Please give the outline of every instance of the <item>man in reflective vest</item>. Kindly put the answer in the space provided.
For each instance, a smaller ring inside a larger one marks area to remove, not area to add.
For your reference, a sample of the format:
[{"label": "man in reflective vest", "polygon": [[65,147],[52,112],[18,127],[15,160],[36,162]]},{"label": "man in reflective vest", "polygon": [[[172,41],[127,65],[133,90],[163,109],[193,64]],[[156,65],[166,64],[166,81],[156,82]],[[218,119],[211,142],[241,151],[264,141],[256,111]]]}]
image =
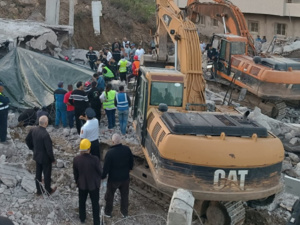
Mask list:
[{"label": "man in reflective vest", "polygon": [[129,108],[131,106],[131,102],[129,97],[124,91],[124,86],[120,86],[119,88],[119,92],[116,95],[115,100],[115,104],[117,107],[121,132],[124,136],[126,133],[127,124],[128,120]]},{"label": "man in reflective vest", "polygon": [[112,90],[112,86],[109,82],[106,86],[106,90],[101,94],[100,99],[103,103],[103,108],[105,111],[107,116],[108,122],[108,129],[111,129],[115,127],[115,114],[116,108],[114,102],[115,97],[116,95],[116,91],[114,90]]},{"label": "man in reflective vest", "polygon": [[122,54],[121,59],[118,63],[120,76],[120,80],[122,81],[126,81],[127,67],[131,65],[131,62],[130,62],[126,60],[124,54],[123,56]]},{"label": "man in reflective vest", "polygon": [[104,64],[102,66],[102,73],[104,77],[105,82],[111,81],[114,77],[114,75],[112,71]]},{"label": "man in reflective vest", "polygon": [[9,103],[10,102],[8,97],[6,97],[3,93],[4,89],[4,85],[1,81],[0,83],[0,142],[2,143],[6,143],[7,129],[7,123]]}]

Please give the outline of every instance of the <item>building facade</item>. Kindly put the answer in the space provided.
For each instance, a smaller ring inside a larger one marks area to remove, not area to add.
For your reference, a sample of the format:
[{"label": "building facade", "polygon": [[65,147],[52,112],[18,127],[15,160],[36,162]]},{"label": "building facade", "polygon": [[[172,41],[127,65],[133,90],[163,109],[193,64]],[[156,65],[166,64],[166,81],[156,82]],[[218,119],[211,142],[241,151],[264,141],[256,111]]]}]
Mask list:
[{"label": "building facade", "polygon": [[[250,0],[230,0],[233,4],[240,8],[244,15],[246,21],[248,25],[248,28],[254,39],[255,39],[257,35],[266,36],[267,40],[270,41],[272,40],[274,36],[281,38],[293,38],[300,37],[300,29],[297,28],[300,27],[300,0]],[[223,25],[212,19],[208,17],[202,16],[198,25],[197,24],[198,29],[201,33],[205,35],[210,36],[214,33],[220,33],[224,32]],[[176,0],[179,6],[181,7],[187,4],[187,0]],[[211,0],[200,0],[200,2],[214,2]]]}]

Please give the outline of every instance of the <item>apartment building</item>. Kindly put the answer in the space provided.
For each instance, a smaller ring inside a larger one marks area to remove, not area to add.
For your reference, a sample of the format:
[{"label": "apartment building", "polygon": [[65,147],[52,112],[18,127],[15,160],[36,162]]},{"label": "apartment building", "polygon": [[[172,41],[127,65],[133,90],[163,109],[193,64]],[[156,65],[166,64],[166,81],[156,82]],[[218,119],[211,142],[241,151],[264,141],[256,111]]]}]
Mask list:
[{"label": "apartment building", "polygon": [[[267,40],[271,40],[275,35],[280,38],[290,38],[300,37],[300,0],[231,0],[232,3],[240,8],[243,13],[247,23],[250,32],[254,38],[258,35],[267,37]],[[217,33],[224,32],[223,24],[214,19],[205,16],[201,16],[199,24],[197,25],[198,29],[202,34],[210,36],[213,33]],[[187,0],[174,0],[181,7],[187,4]],[[214,2],[211,0],[199,0],[202,2]]]}]

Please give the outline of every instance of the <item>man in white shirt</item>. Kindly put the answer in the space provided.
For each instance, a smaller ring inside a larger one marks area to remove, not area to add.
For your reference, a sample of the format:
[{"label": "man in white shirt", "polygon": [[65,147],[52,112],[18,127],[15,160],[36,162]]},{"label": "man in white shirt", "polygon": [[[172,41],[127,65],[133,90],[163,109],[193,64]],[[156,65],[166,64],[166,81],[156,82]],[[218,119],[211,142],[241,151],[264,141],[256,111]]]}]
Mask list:
[{"label": "man in white shirt", "polygon": [[138,60],[141,60],[142,55],[146,54],[145,53],[145,52],[141,45],[139,45],[137,50],[135,51],[135,55],[139,56],[138,57]]},{"label": "man in white shirt", "polygon": [[130,43],[130,40],[129,42],[125,36],[123,39],[123,44],[122,42],[124,49],[126,46],[127,43],[129,47]]},{"label": "man in white shirt", "polygon": [[107,56],[106,54],[106,60],[109,62],[112,57],[112,53],[107,49],[106,48],[106,52]]},{"label": "man in white shirt", "polygon": [[85,116],[80,116],[80,119],[88,121],[81,127],[80,138],[83,139],[88,139],[91,143],[91,147],[90,154],[97,156],[100,160],[100,144],[98,139],[99,137],[99,125],[98,121],[95,117],[96,115],[95,111],[91,108],[87,108],[85,112]]}]

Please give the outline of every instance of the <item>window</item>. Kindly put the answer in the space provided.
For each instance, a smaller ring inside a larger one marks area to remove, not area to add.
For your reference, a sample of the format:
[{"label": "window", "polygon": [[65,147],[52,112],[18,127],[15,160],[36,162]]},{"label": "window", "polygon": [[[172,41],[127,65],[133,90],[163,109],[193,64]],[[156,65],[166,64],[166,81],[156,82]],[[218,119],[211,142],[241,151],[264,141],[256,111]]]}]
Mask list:
[{"label": "window", "polygon": [[280,35],[286,35],[286,24],[281,24],[279,23],[275,25],[275,34]]},{"label": "window", "polygon": [[168,105],[169,106],[181,107],[182,106],[183,92],[183,84],[181,83],[177,83],[157,82],[152,82],[151,90],[151,94],[150,105],[159,105],[160,103],[164,103]]},{"label": "window", "polygon": [[292,3],[292,0],[287,0],[287,3]]},{"label": "window", "polygon": [[250,32],[253,32],[258,33],[259,29],[259,23],[255,21],[250,21],[248,22],[249,24],[249,28]]},{"label": "window", "polygon": [[216,19],[212,19],[212,25],[214,26],[218,26],[218,20]]},{"label": "window", "polygon": [[205,16],[200,16],[200,23],[201,25],[205,25]]},{"label": "window", "polygon": [[245,53],[246,48],[246,44],[243,42],[232,42],[231,47],[231,54],[234,55],[244,55]]}]

